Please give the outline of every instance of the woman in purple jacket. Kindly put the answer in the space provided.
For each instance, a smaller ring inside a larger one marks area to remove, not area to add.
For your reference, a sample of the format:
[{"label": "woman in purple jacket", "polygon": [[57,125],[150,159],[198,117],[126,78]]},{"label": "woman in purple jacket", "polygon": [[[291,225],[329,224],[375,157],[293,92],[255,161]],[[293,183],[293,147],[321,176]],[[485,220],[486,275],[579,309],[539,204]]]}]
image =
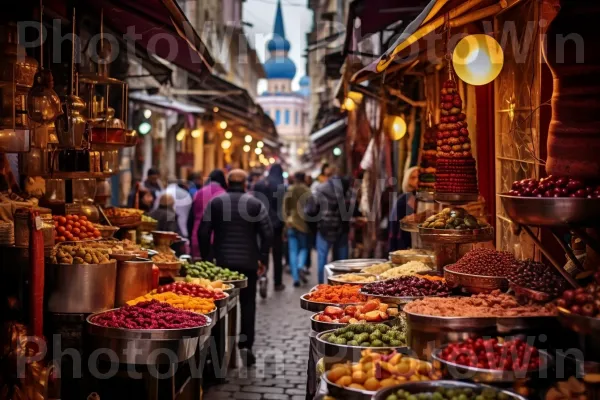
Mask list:
[{"label": "woman in purple jacket", "polygon": [[192,258],[198,258],[201,256],[198,240],[198,232],[206,206],[207,206],[211,199],[225,192],[227,187],[224,173],[219,169],[215,169],[210,174],[207,183],[199,190],[195,194],[193,201],[192,211],[190,215],[193,219],[193,225],[192,234],[190,234]]}]

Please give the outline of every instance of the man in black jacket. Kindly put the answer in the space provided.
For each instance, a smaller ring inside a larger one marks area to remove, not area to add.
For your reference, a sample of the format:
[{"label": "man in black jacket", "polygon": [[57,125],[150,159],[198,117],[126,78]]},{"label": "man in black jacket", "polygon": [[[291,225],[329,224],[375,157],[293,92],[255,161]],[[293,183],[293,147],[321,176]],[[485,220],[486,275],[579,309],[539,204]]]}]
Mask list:
[{"label": "man in black jacket", "polygon": [[[217,265],[244,273],[248,278],[248,287],[241,290],[240,296],[241,312],[241,339],[239,343],[240,349],[244,349],[242,356],[247,366],[253,365],[256,361],[251,349],[254,341],[255,325],[257,280],[266,272],[270,247],[273,239],[273,231],[267,210],[260,200],[246,193],[247,175],[243,170],[235,169],[228,174],[228,187],[227,192],[212,199],[207,206],[199,230],[199,239],[201,254],[210,254],[209,259],[216,260]],[[213,242],[211,246],[211,238],[214,234]]]}]

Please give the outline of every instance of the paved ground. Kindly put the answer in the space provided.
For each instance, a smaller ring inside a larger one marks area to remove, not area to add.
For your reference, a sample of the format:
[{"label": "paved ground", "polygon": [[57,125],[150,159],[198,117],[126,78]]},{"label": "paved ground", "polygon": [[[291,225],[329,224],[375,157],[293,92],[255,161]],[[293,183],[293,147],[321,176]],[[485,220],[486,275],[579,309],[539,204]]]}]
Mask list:
[{"label": "paved ground", "polygon": [[248,369],[241,367],[228,373],[228,384],[213,387],[205,392],[204,398],[208,400],[217,399],[286,400],[305,400],[306,388],[306,372],[308,357],[310,322],[310,313],[299,308],[299,297],[317,283],[315,262],[309,277],[310,283],[301,288],[293,288],[290,274],[284,273],[284,282],[287,286],[285,291],[276,293],[272,291],[272,276],[267,300],[257,298],[256,342],[254,352],[257,358],[257,366]]}]

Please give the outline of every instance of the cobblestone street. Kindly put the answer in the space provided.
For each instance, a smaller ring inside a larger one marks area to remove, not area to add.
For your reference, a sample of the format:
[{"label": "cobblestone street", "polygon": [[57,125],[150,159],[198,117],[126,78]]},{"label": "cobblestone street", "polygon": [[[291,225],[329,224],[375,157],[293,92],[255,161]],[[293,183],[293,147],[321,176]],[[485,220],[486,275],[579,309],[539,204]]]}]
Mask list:
[{"label": "cobblestone street", "polygon": [[299,305],[299,297],[317,283],[316,263],[314,263],[309,277],[310,283],[300,288],[294,288],[289,274],[284,273],[285,292],[272,292],[272,271],[271,273],[268,299],[264,300],[258,297],[257,304],[256,339],[254,349],[258,364],[251,368],[242,367],[238,360],[238,368],[229,372],[226,384],[212,387],[204,393],[204,398],[208,400],[216,399],[287,400],[304,400],[306,392],[306,374],[308,358],[310,323],[309,318],[311,313],[301,309]]}]

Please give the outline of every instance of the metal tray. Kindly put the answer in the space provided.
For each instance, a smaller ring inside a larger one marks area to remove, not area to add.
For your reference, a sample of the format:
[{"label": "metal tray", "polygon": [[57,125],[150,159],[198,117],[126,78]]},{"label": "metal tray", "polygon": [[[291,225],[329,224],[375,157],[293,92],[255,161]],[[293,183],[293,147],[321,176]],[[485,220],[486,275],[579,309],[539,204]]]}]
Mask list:
[{"label": "metal tray", "polygon": [[371,283],[379,282],[380,278],[379,276],[375,274],[365,273],[360,272],[358,273],[348,273],[350,274],[357,275],[365,277],[374,277],[376,281],[368,282],[345,282],[338,279],[335,279],[346,274],[335,275],[328,277],[328,284],[335,285],[342,285],[346,284],[362,286]]},{"label": "metal tray", "polygon": [[317,312],[323,311],[328,306],[344,307],[346,306],[363,304],[361,303],[348,303],[344,304],[328,303],[314,302],[306,299],[305,296],[308,294],[305,294],[300,297],[300,304],[301,308],[308,311]]},{"label": "metal tray", "polygon": [[347,260],[335,261],[331,263],[326,265],[332,272],[340,273],[344,273],[361,272],[362,269],[371,265],[387,262],[389,260],[381,259],[349,259]]},{"label": "metal tray", "polygon": [[478,193],[446,193],[436,192],[434,195],[434,200],[439,203],[446,204],[453,204],[458,205],[465,204],[478,201],[479,196]]},{"label": "metal tray", "polygon": [[583,316],[571,313],[570,311],[561,307],[557,307],[558,311],[558,319],[561,325],[575,332],[585,335],[592,335],[596,337],[600,336],[600,319],[598,318]]},{"label": "metal tray", "polygon": [[518,224],[535,226],[568,227],[576,226],[585,227],[591,227],[600,225],[600,199],[574,198],[548,198],[526,197],[511,196],[506,194],[500,194],[501,201],[508,216],[511,220]]},{"label": "metal tray", "polygon": [[100,354],[111,361],[106,349],[110,349],[121,363],[143,365],[166,364],[184,361],[194,356],[199,346],[199,342],[204,341],[209,338],[213,321],[207,317],[207,324],[199,327],[179,329],[131,330],[120,328],[103,327],[90,321],[101,312],[86,317],[87,329],[90,336],[90,343],[93,348],[106,350]]},{"label": "metal tray", "polygon": [[[316,320],[315,318],[319,313],[315,313],[310,317],[311,323],[311,329],[318,333],[339,329],[350,324],[344,323],[324,322]],[[363,322],[360,324],[378,324],[380,323],[392,326],[396,318],[397,317],[391,317],[386,320],[378,322]]]},{"label": "metal tray", "polygon": [[444,277],[447,283],[451,288],[460,287],[465,291],[472,294],[485,293],[489,293],[496,290],[506,291],[509,286],[507,278],[502,277],[475,275],[457,272],[448,269],[451,265],[444,267]]},{"label": "metal tray", "polygon": [[545,303],[551,300],[553,298],[550,294],[543,292],[523,287],[513,282],[509,282],[509,287],[514,293],[516,297],[524,298],[528,300]]},{"label": "metal tray", "polygon": [[549,375],[548,371],[552,364],[552,357],[545,351],[538,349],[541,363],[540,369],[533,371],[528,371],[520,374],[512,371],[485,369],[465,366],[443,360],[439,355],[447,345],[445,345],[435,350],[432,354],[433,364],[435,369],[442,371],[443,376],[458,380],[468,380],[476,382],[489,383],[510,383],[523,380],[534,379],[537,377],[543,377],[547,378]]},{"label": "metal tray", "polygon": [[441,332],[460,332],[479,331],[489,329],[495,329],[499,332],[503,332],[507,333],[515,331],[520,331],[532,329],[542,329],[546,326],[554,327],[556,323],[556,317],[552,316],[498,317],[448,317],[425,315],[412,313],[408,311],[404,311],[409,327],[423,331],[436,333]]},{"label": "metal tray", "polygon": [[248,279],[243,279],[241,280],[237,280],[221,281],[225,284],[230,284],[234,286],[236,288],[242,289],[247,287],[248,285]]},{"label": "metal tray", "polygon": [[327,375],[325,372],[322,377],[322,378],[326,385],[327,389],[329,395],[336,399],[345,400],[371,400],[376,392],[363,390],[346,388],[338,385],[332,382],[327,379]]},{"label": "metal tray", "polygon": [[[392,347],[387,346],[381,347],[371,347],[353,346],[332,344],[322,339],[323,336],[330,333],[339,328],[336,328],[331,330],[318,333],[316,337],[317,341],[317,351],[325,357],[332,358],[338,361],[347,361],[358,362],[362,357],[361,352],[366,349],[369,349],[375,351],[390,351],[394,350],[404,354],[410,354],[410,349],[408,346]],[[384,325],[389,325],[390,321],[389,321]]]},{"label": "metal tray", "polygon": [[490,226],[471,230],[440,229],[426,228],[419,227],[419,236],[424,243],[461,244],[484,242],[490,241],[494,239],[494,229]]},{"label": "metal tray", "polygon": [[[471,389],[478,393],[487,388],[491,388],[491,386],[480,384],[475,384],[464,382],[459,382],[447,380],[441,380],[438,381],[409,382],[395,386],[385,388],[378,391],[372,398],[374,400],[386,400],[388,396],[396,392],[401,389],[413,394],[433,392],[438,388],[459,389]],[[507,400],[526,400],[526,398],[509,391],[497,388],[492,388],[505,395]]]}]

